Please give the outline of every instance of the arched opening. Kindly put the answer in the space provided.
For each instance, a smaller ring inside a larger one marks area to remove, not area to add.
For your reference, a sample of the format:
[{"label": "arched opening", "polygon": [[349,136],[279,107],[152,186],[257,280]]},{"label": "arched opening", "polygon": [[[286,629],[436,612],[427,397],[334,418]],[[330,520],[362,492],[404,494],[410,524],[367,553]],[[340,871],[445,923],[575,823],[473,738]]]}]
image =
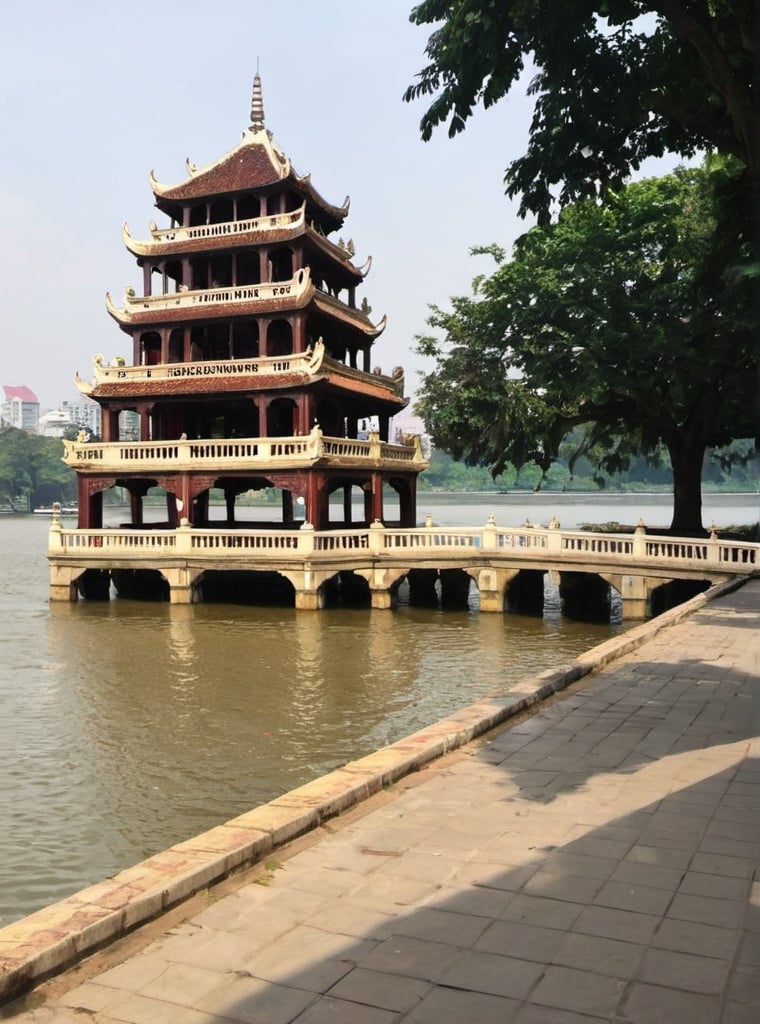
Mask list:
[{"label": "arched opening", "polygon": [[544,601],[545,579],[546,574],[544,570],[520,570],[507,586],[505,605],[507,611],[519,614],[542,617],[544,613]]},{"label": "arched opening", "polygon": [[464,569],[453,568],[439,570],[440,598],[440,607],[445,610],[466,610],[470,608],[470,599],[471,591],[474,591],[475,603],[478,603],[476,583]]},{"label": "arched opening", "polygon": [[206,204],[198,204],[190,208],[189,215],[189,226],[201,226],[206,224],[207,220],[207,211]]},{"label": "arched opening", "polygon": [[232,256],[229,254],[217,254],[212,258],[210,263],[211,279],[211,288],[224,288],[229,287],[233,284],[232,265]]},{"label": "arched opening", "polygon": [[342,437],[344,432],[343,416],[338,408],[331,400],[325,399],[318,403],[316,409],[316,419],[324,435],[331,437]]},{"label": "arched opening", "polygon": [[234,209],[232,199],[220,199],[213,202],[210,207],[210,212],[209,223],[216,224],[229,222],[234,219]]},{"label": "arched opening", "polygon": [[77,578],[75,585],[79,596],[85,600],[98,601],[110,601],[111,574],[109,570],[87,569]]},{"label": "arched opening", "polygon": [[207,570],[202,574],[196,585],[203,602],[233,604],[295,607],[295,590],[291,582],[277,572],[253,571]]},{"label": "arched opening", "polygon": [[258,196],[252,194],[248,194],[239,197],[237,201],[237,216],[239,220],[248,220],[258,218],[260,214],[260,202]]},{"label": "arched opening", "polygon": [[580,622],[605,623],[610,621],[611,600],[609,583],[595,573],[567,572],[562,571],[560,575],[559,590],[562,612],[567,618]]},{"label": "arched opening", "polygon": [[248,285],[260,283],[260,264],[258,253],[254,251],[244,251],[237,254],[237,269],[236,284],[241,285]]},{"label": "arched opening", "polygon": [[158,570],[140,569],[113,569],[111,574],[116,594],[119,598],[126,599],[148,601],[161,601],[165,602],[170,600],[170,587],[166,579]]},{"label": "arched opening", "polygon": [[168,361],[172,363],[182,362],[184,357],[184,328],[177,328],[170,332],[169,340]]},{"label": "arched opening", "polygon": [[230,330],[227,324],[219,324],[192,328],[190,338],[190,359],[195,362],[199,361],[224,360],[230,358]]},{"label": "arched opening", "polygon": [[140,365],[147,366],[160,364],[161,358],[161,338],[159,333],[151,331],[141,334],[140,339]]},{"label": "arched opening", "polygon": [[278,319],[269,324],[267,335],[267,355],[275,357],[289,355],[293,353],[293,335],[292,326],[289,321],[282,319]]},{"label": "arched opening", "polygon": [[165,267],[166,289],[166,294],[172,294],[177,292],[182,281],[182,266],[181,261],[175,261],[167,262]]},{"label": "arched opening", "polygon": [[293,254],[291,249],[287,248],[275,249],[270,253],[271,281],[285,281],[290,280],[293,276]]},{"label": "arched opening", "polygon": [[118,413],[118,440],[123,441],[135,441],[140,439],[140,422],[139,415],[135,409],[128,409],[122,410]]},{"label": "arched opening", "polygon": [[232,330],[232,358],[241,359],[257,358],[259,354],[259,333],[258,322],[253,320],[234,323]]},{"label": "arched opening", "polygon": [[328,608],[348,607],[353,608],[366,608],[371,606],[371,592],[368,580],[351,570],[339,572],[322,585],[323,607]]},{"label": "arched opening", "polygon": [[330,525],[342,525],[346,528],[357,527],[366,525],[365,506],[365,490],[361,484],[349,481],[338,481],[331,486],[328,508]]},{"label": "arched opening", "polygon": [[208,262],[206,257],[191,259],[189,265],[190,279],[188,283],[191,290],[200,290],[204,289],[208,286],[209,276]]},{"label": "arched opening", "polygon": [[295,426],[296,404],[292,399],[280,398],[270,403],[267,412],[267,436],[272,437],[290,437],[295,435]]},{"label": "arched opening", "polygon": [[678,605],[707,590],[711,585],[710,580],[672,580],[658,587],[652,592],[651,601],[651,610],[652,616],[656,616]]}]

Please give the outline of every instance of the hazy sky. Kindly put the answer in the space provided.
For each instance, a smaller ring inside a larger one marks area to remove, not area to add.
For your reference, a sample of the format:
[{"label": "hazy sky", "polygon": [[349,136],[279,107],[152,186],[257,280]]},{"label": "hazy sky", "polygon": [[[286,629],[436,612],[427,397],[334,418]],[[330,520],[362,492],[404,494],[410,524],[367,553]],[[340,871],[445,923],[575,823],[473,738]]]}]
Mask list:
[{"label": "hazy sky", "polygon": [[233,0],[120,0],[0,0],[3,16],[0,46],[0,206],[3,307],[0,383],[29,385],[46,408],[74,396],[73,373],[91,378],[94,353],[131,355],[129,340],[104,310],[106,290],[120,305],[126,285],[142,291],[142,274],[122,244],[121,225],[126,220],[134,237],[147,238],[149,220],[168,223],[154,208],[148,172],[167,184],[185,179],[185,158],[203,166],[235,147],[249,121],[252,79],[259,58],[267,125],[300,174],[311,172],[314,185],[327,200],[339,205],[349,193],[352,205],[342,236],[354,240],[358,265],[372,254],[374,265],[359,295],[371,303],[373,321],[387,314],[389,326],[373,347],[373,363],[387,372],[398,363],[406,367],[407,393],[414,392],[420,360],[412,353],[414,335],[424,331],[428,303],[445,304],[450,296],[467,292],[473,275],[488,268],[487,260],[468,256],[469,247],[497,242],[506,246],[527,227],[503,193],[505,165],[524,151],[531,106],[522,94],[476,116],[463,134],[451,141],[442,130],[429,144],[420,141],[418,125],[425,104],[404,104],[401,95],[423,64],[427,32],[408,23],[412,0],[293,0],[289,3]]},{"label": "hazy sky", "polygon": [[484,262],[467,256],[470,245],[511,241],[524,227],[503,195],[502,176],[506,162],[524,146],[528,108],[522,103],[501,106],[477,117],[464,135],[450,142],[444,133],[425,145],[417,129],[423,106],[402,103],[403,91],[423,64],[427,32],[409,24],[409,0],[296,0],[290,3],[231,0],[122,0],[2,0],[3,28],[0,44],[0,207],[3,308],[0,383],[29,385],[45,407],[73,397],[72,374],[92,377],[92,355],[130,354],[128,338],[104,311],[106,290],[120,303],[127,284],[142,290],[141,272],[123,246],[120,226],[126,220],[134,237],[146,238],[150,219],[168,223],[154,208],[148,177],[152,167],[160,181],[172,183],[186,178],[185,157],[202,166],[234,148],[249,121],[252,80],[259,57],[267,125],[300,174],[310,171],[317,190],[338,205],[350,194],[351,208],[342,236],[354,240],[359,265],[371,254],[374,264],[363,288],[376,320],[387,313],[389,326],[373,348],[373,365],[407,367],[407,392],[416,384],[413,336],[424,330],[427,306],[464,291]]}]

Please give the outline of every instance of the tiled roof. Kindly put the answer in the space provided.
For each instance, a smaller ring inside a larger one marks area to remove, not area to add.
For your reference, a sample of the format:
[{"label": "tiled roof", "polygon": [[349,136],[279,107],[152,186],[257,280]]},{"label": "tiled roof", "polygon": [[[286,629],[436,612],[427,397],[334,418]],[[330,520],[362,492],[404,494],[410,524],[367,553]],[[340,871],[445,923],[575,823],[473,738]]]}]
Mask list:
[{"label": "tiled roof", "polygon": [[30,403],[38,403],[38,397],[28,387],[17,385],[3,385],[3,389],[6,402],[15,399]]}]

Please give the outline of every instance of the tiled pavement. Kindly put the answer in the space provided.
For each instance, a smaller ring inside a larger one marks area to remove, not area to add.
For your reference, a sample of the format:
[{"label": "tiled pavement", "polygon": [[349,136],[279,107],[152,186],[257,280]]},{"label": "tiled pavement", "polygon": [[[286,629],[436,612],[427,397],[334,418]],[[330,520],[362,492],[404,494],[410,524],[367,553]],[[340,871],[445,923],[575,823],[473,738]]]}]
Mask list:
[{"label": "tiled pavement", "polygon": [[708,605],[530,717],[435,763],[305,842],[291,855],[252,872],[243,883],[122,962],[69,988],[42,989],[23,1007],[5,1008],[19,1024],[113,1024],[221,1024],[228,1021],[252,1024],[592,1024],[759,1024],[760,1008],[760,586],[759,579]]}]

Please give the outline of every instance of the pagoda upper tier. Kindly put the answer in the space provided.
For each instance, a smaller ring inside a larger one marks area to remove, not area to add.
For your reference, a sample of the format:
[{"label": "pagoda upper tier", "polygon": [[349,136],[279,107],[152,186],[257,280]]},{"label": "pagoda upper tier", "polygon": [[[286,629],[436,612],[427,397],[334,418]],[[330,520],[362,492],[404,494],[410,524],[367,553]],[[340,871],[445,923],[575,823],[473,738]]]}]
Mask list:
[{"label": "pagoda upper tier", "polygon": [[151,171],[151,184],[158,208],[181,223],[181,213],[192,203],[220,196],[262,190],[282,191],[283,186],[305,203],[309,219],[326,234],[340,229],[348,212],[350,201],[348,195],[341,206],[330,204],[312,186],[309,174],[300,175],[295,172],[289,158],[276,146],[270,134],[263,126],[253,125],[244,132],[240,143],[223,157],[201,168],[187,161],[189,177],[176,185],[166,185],[159,182]]}]

